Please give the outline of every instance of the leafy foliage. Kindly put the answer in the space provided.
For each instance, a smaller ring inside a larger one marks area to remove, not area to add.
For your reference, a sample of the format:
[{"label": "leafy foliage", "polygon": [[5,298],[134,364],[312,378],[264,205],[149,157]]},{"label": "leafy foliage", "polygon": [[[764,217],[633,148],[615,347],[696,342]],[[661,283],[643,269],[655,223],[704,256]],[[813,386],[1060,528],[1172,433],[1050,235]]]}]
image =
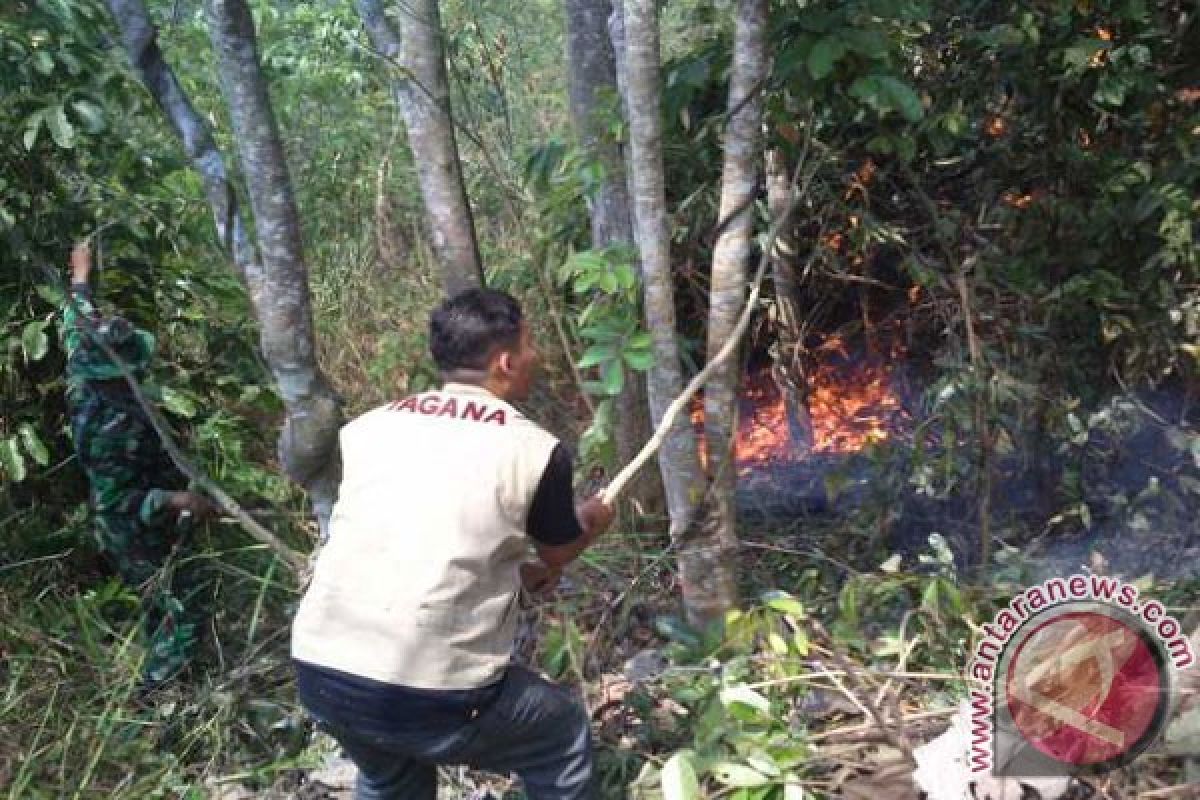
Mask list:
[{"label": "leafy foliage", "polygon": [[[849,513],[804,525],[854,567],[834,572],[790,553],[747,575],[745,594],[760,600],[729,618],[721,637],[692,632],[666,614],[671,577],[631,598],[620,570],[645,571],[628,545],[581,568],[602,597],[664,611],[653,633],[672,659],[659,683],[630,692],[625,701],[645,722],[620,749],[614,781],[643,797],[798,798],[823,780],[816,726],[832,646],[866,669],[958,670],[978,619],[1029,573],[1018,546],[1027,540],[1112,535],[1140,542],[1163,529],[1190,536],[1200,485],[1194,403],[1200,347],[1197,249],[1197,21],[1176,3],[1139,0],[937,3],[920,0],[778,0],[773,7],[774,70],[766,89],[769,143],[793,166],[803,157],[808,191],[794,232],[802,309],[816,331],[840,326],[857,342],[897,316],[905,322],[913,439],[871,449],[851,463],[883,476],[856,496],[853,476],[829,475],[829,494],[853,499]],[[203,532],[199,557],[222,588],[205,662],[183,691],[143,706],[137,700],[136,602],[95,557],[65,424],[54,311],[61,301],[60,265],[72,239],[99,230],[102,300],[158,334],[157,397],[192,456],[237,498],[294,541],[308,540],[298,499],[274,466],[270,435],[281,410],[259,359],[244,291],[222,262],[200,187],[150,99],[133,80],[98,0],[26,0],[0,12],[0,233],[5,268],[0,273],[0,521],[8,560],[1,570],[3,734],[23,759],[0,761],[2,782],[30,796],[198,797],[206,781],[230,773],[261,791],[315,756],[286,673],[286,623],[296,595],[267,555],[222,524]],[[303,212],[323,357],[352,412],[435,379],[425,356],[424,316],[439,294],[421,237],[417,193],[389,98],[350,3],[254,2],[261,45]],[[606,460],[616,395],[631,372],[651,366],[632,253],[589,249],[587,203],[603,172],[566,142],[558,4],[443,3],[467,178],[493,283],[520,293],[536,319],[562,323],[555,350],[576,366],[597,409],[583,441],[589,458]],[[698,354],[717,208],[731,33],[726,4],[687,0],[663,8],[665,149],[682,338]],[[198,4],[150,2],[167,56],[228,154],[225,117]],[[977,509],[979,497],[1019,489],[999,476],[1009,470],[1045,484],[1048,504],[994,511],[992,583],[968,589],[961,541],[947,510]],[[543,637],[544,666],[568,680],[590,681],[599,658],[587,606]],[[563,432],[582,428],[560,373],[542,410],[564,415]],[[1176,605],[1193,605],[1194,586],[1157,587]],[[954,686],[924,689],[928,703],[953,703]],[[399,241],[397,261],[380,257],[381,231]],[[624,137],[615,98],[609,98],[613,137]]]}]

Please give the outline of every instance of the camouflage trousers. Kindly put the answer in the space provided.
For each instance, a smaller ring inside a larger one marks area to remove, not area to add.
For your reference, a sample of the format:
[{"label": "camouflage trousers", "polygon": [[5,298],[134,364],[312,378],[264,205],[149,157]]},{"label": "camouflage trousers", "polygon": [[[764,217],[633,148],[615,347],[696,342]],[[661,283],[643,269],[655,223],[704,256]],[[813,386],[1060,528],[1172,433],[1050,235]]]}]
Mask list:
[{"label": "camouflage trousers", "polygon": [[101,549],[117,570],[124,583],[140,596],[143,619],[141,636],[145,651],[142,672],[143,683],[151,687],[172,678],[191,661],[206,614],[200,611],[205,587],[197,568],[189,562],[190,549],[176,544],[185,540],[187,532],[171,527],[146,525],[132,514],[98,514],[95,532]]}]

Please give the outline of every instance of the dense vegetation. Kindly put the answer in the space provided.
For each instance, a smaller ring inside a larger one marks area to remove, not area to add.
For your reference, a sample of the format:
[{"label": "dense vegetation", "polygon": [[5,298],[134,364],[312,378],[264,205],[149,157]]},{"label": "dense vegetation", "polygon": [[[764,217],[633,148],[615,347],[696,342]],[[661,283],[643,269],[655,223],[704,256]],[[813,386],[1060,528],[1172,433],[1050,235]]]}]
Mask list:
[{"label": "dense vegetation", "polygon": [[[817,480],[827,498],[821,513],[742,514],[739,584],[744,603],[715,635],[680,622],[674,554],[659,520],[631,520],[573,571],[571,588],[536,612],[541,637],[529,657],[582,688],[599,728],[605,796],[686,791],[715,797],[882,796],[896,743],[845,738],[846,696],[869,696],[895,714],[952,707],[962,693],[961,671],[980,624],[1025,580],[1087,563],[1137,580],[1175,610],[1196,606],[1200,469],[1200,258],[1196,240],[1200,159],[1200,28],[1193,7],[1178,0],[844,0],[776,0],[771,9],[763,146],[803,176],[799,211],[785,233],[795,257],[775,272],[742,357],[747,368],[792,353],[782,370],[802,387],[818,367],[820,343],[836,333],[856,355],[888,353],[908,422],[892,436],[832,465]],[[196,533],[217,602],[200,663],[152,700],[138,697],[137,601],[94,550],[83,483],[67,435],[56,319],[71,241],[96,232],[103,303],[157,333],[156,395],[191,459],[265,525],[304,553],[317,541],[302,492],[283,475],[274,445],[284,403],[259,350],[258,321],[214,227],[199,177],[128,61],[104,4],[96,0],[20,0],[0,10],[0,546],[0,784],[15,797],[202,797],[229,786],[289,792],[327,755],[290,691],[286,629],[300,586],[275,555],[226,522]],[[624,383],[653,366],[632,252],[592,246],[588,208],[605,171],[578,146],[567,109],[562,8],[549,0],[504,4],[447,0],[440,5],[464,177],[489,284],[518,293],[538,326],[547,364],[533,414],[581,449],[580,482],[616,467],[613,429]],[[319,357],[349,416],[436,379],[425,352],[424,319],[442,291],[404,131],[380,62],[350,1],[255,2],[258,43],[300,210]],[[662,7],[664,150],[679,334],[688,373],[703,363],[710,264],[716,239],[733,28],[728,2],[672,0]],[[148,2],[165,56],[241,180],[200,2]],[[1153,757],[1120,775],[1112,794],[1184,782],[1184,758]],[[649,652],[663,660],[633,686],[615,679],[626,659]],[[619,98],[611,97],[605,123],[618,143],[628,141]],[[769,226],[765,187],[754,210],[759,234]],[[848,675],[842,685],[821,675],[832,666]]]}]

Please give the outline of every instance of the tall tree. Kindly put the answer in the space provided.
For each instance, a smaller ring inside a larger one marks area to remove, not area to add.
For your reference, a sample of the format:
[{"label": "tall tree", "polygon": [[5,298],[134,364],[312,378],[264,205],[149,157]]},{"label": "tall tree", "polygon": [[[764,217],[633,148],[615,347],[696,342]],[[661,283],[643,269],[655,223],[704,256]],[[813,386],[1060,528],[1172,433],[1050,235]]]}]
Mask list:
[{"label": "tall tree", "polygon": [[[342,421],[335,397],[316,363],[307,280],[290,186],[254,51],[254,29],[238,30],[242,52],[248,50],[258,90],[244,102],[262,103],[251,118],[260,128],[255,137],[276,135],[273,151],[254,149],[252,155],[242,152],[248,181],[274,199],[255,211],[263,258],[244,224],[236,191],[208,124],[196,111],[158,47],[157,32],[142,0],[105,0],[120,33],[122,45],[142,81],[167,118],[203,183],[219,238],[248,289],[261,329],[261,344],[265,358],[279,386],[287,414],[279,445],[280,459],[288,475],[310,492],[318,522],[324,532],[335,496],[337,469],[336,435]],[[277,159],[271,168],[258,161],[259,154]],[[248,14],[241,24],[250,24]]]},{"label": "tall tree", "polygon": [[[611,0],[564,0],[567,29],[568,87],[571,117],[579,140],[590,161],[601,166],[602,176],[589,202],[593,247],[599,249],[615,246],[633,249],[633,231],[624,153],[611,132],[612,101],[619,99],[614,48],[608,33],[608,19],[613,10]],[[615,437],[618,463],[629,463],[652,433],[645,378],[640,374],[628,375],[618,402],[622,412],[616,421]],[[641,510],[662,510],[663,487],[658,477],[649,467],[641,473],[631,486],[630,497]]]},{"label": "tall tree", "polygon": [[[729,117],[723,143],[723,162],[718,237],[714,251],[710,284],[707,350],[710,360],[730,338],[744,307],[752,230],[755,217],[754,206],[761,157],[762,91],[767,71],[766,38],[767,0],[737,0],[735,11],[735,33],[728,103]],[[728,359],[715,369],[705,387],[705,436],[708,449],[708,465],[712,482],[714,523],[710,532],[721,549],[731,551],[737,548],[735,509],[736,469],[734,461],[735,398],[740,359]],[[720,575],[715,579],[721,603],[731,607],[735,601],[736,582],[730,561],[719,563]]]},{"label": "tall tree", "polygon": [[[648,374],[649,403],[656,422],[661,420],[671,402],[682,390],[682,369],[677,341],[662,149],[661,78],[657,0],[625,0],[624,9],[631,164],[637,240],[643,265],[645,311],[657,361]],[[677,418],[658,456],[666,492],[671,535],[678,549],[685,610],[690,621],[702,624],[720,617],[726,592],[718,584],[722,560],[727,556],[699,534],[696,517],[706,489],[694,435],[685,418]]]},{"label": "tall tree", "polygon": [[246,0],[206,0],[208,24],[253,213],[261,261],[261,274],[248,281],[251,298],[260,324],[263,354],[275,378],[288,413],[278,446],[283,469],[309,491],[323,529],[337,494],[337,433],[341,420],[339,405],[316,360],[307,268],[304,259],[300,226],[285,157],[259,61],[253,20]]},{"label": "tall tree", "polygon": [[375,49],[390,63],[392,92],[404,122],[417,173],[433,247],[442,270],[444,287],[449,295],[485,283],[472,214],[465,189],[457,147],[444,52],[443,35],[437,0],[408,0],[400,5],[395,25],[386,14],[382,0],[357,0],[359,15]]}]

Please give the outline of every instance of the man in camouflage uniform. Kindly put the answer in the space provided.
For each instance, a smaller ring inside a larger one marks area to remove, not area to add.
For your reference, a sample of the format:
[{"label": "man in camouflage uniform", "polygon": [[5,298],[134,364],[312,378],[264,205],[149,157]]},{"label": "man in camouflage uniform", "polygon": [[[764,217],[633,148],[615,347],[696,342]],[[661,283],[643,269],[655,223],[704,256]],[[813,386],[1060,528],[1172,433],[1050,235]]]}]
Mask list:
[{"label": "man in camouflage uniform", "polygon": [[126,584],[140,593],[145,619],[146,656],[142,678],[147,687],[161,684],[187,664],[195,643],[199,618],[188,610],[189,598],[198,589],[185,569],[174,567],[171,556],[191,520],[211,515],[216,509],[205,497],[183,489],[185,481],[166,454],[157,435],[118,367],[95,341],[101,338],[141,380],[145,375],[154,349],[154,336],[118,316],[103,317],[94,306],[90,287],[91,251],[85,243],[72,250],[70,295],[63,307],[62,341],[67,355],[67,398],[75,449],[89,481],[91,506],[95,515],[95,532],[101,549],[113,563]]}]

